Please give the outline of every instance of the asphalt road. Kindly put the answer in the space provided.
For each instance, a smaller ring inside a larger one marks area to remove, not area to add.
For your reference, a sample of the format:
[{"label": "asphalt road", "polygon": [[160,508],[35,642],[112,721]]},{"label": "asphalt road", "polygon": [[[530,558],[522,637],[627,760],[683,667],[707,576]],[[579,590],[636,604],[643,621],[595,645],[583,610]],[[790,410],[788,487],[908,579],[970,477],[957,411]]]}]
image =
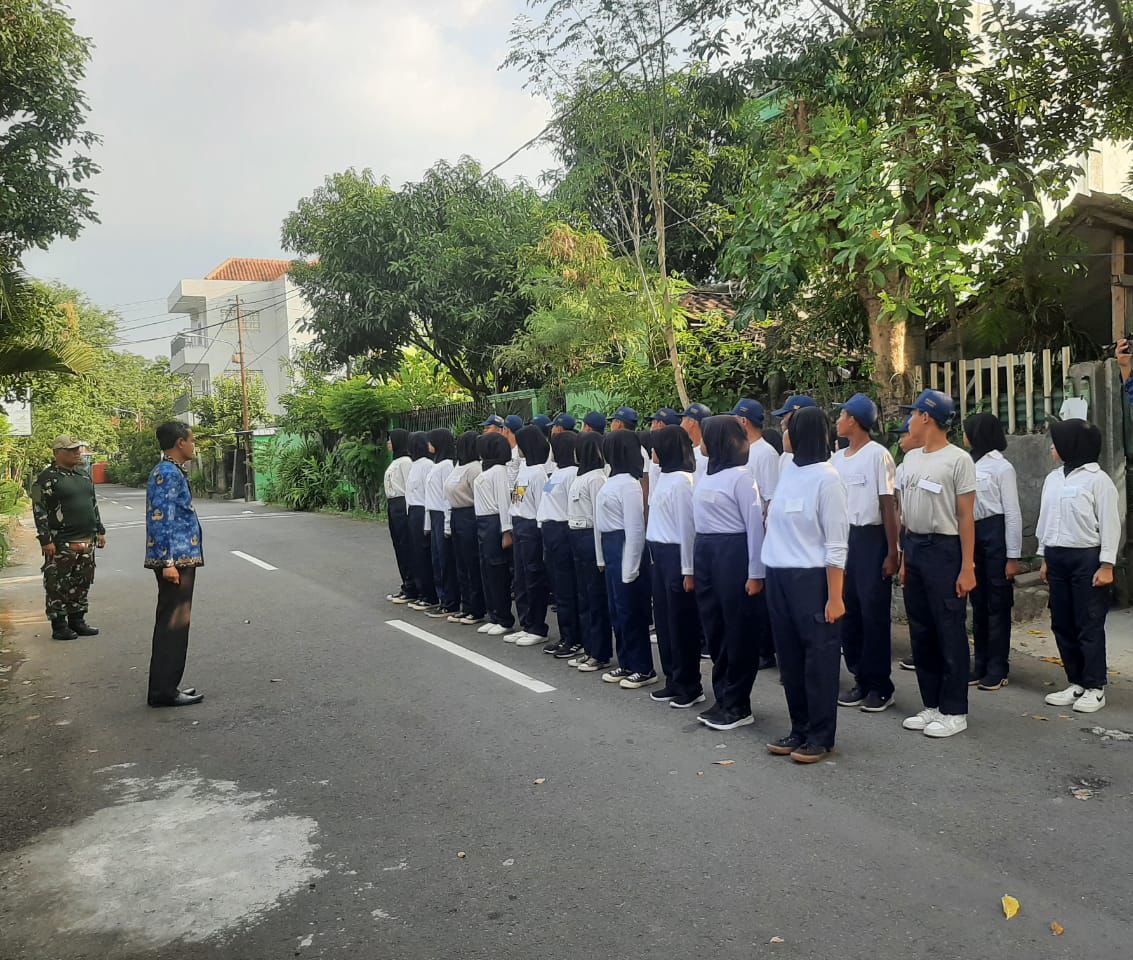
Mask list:
[{"label": "asphalt road", "polygon": [[[900,719],[918,707],[912,673],[898,674],[898,709],[877,716],[842,710],[837,753],[830,762],[806,768],[766,754],[763,744],[787,731],[782,693],[773,672],[756,680],[754,726],[721,735],[637,692],[619,690],[542,655],[386,603],[394,568],[385,527],[343,519],[204,501],[206,565],[198,580],[187,681],[207,694],[202,706],[164,711],[145,707],[145,678],[156,588],[141,564],[144,502],[140,492],[107,487],[102,508],[111,543],[100,558],[90,618],[103,635],[67,644],[50,641],[33,566],[0,572],[4,635],[0,656],[0,958],[404,958],[844,958],[1128,958],[1133,948],[1133,740],[1103,739],[1090,728],[1133,731],[1133,683],[1117,676],[1106,711],[1088,718],[1041,704],[1059,668],[1017,657],[1009,689],[973,695],[969,732],[942,742],[900,730]],[[504,676],[388,623],[399,619],[521,674]],[[1000,909],[1005,893],[1022,905],[1012,921]]]}]

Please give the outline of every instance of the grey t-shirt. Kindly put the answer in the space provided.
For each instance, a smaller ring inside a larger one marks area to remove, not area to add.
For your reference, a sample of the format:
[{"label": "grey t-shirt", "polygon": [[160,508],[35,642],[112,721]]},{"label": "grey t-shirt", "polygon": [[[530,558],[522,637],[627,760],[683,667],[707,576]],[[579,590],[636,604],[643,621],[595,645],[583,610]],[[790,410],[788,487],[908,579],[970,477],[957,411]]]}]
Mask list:
[{"label": "grey t-shirt", "polygon": [[903,461],[900,476],[900,492],[904,526],[910,533],[948,535],[955,536],[959,533],[956,503],[957,496],[975,492],[977,485],[974,462],[969,454],[958,446],[950,445],[928,454],[921,448],[908,453]]}]

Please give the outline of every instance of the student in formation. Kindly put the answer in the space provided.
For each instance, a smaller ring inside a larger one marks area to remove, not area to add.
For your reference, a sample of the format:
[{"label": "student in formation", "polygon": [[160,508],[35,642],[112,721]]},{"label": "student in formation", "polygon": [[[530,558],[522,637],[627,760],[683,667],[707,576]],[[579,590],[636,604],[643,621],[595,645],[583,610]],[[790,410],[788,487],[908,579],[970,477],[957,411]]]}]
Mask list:
[{"label": "student in formation", "polygon": [[596,411],[592,411],[584,415],[582,433],[595,433],[601,435],[605,434],[607,424],[606,417],[601,413]]},{"label": "student in formation", "polygon": [[[912,450],[917,448],[909,433],[909,425],[911,421],[911,416],[897,429],[898,445],[903,455],[907,454]],[[903,515],[900,501],[904,467],[903,462],[897,466],[895,477],[895,488],[898,504],[898,512],[899,518]],[[898,664],[902,670],[915,671],[914,658],[910,655],[899,659]],[[903,521],[901,521],[901,536],[903,541]]]},{"label": "student in formation", "polygon": [[[650,432],[655,433],[668,425],[681,426],[681,414],[669,407],[660,407],[655,414],[646,418],[649,423]],[[655,457],[650,456],[648,464],[647,474],[649,481],[649,490],[651,491],[656,483],[661,471]]]},{"label": "student in formation", "polygon": [[544,651],[558,659],[572,660],[584,652],[579,614],[578,591],[570,539],[569,514],[569,489],[578,472],[575,456],[576,435],[572,432],[561,432],[551,437],[550,444],[556,468],[547,478],[537,512],[544,547],[545,567],[556,602],[555,607],[559,638],[544,646]]},{"label": "student in formation", "polygon": [[425,491],[425,505],[429,521],[432,567],[438,598],[438,608],[427,612],[427,616],[434,618],[452,618],[459,615],[461,602],[455,552],[451,541],[451,507],[444,493],[444,486],[455,465],[455,440],[451,431],[445,428],[431,430],[428,435],[434,463],[426,476]]},{"label": "student in formation", "polygon": [[575,432],[577,423],[574,417],[566,413],[561,413],[552,421],[551,430],[551,438],[563,432]]},{"label": "student in formation", "polygon": [[605,463],[602,451],[602,437],[596,432],[583,432],[577,439],[574,452],[579,469],[568,490],[568,519],[572,557],[574,561],[581,633],[584,650],[568,661],[568,665],[576,667],[580,672],[594,672],[605,669],[610,665],[612,654],[612,634],[608,599],[604,574],[599,567],[596,546],[596,505],[599,492],[606,482]]},{"label": "student in formation", "polygon": [[[804,395],[791,395],[786,401],[781,409],[774,411],[772,415],[780,419],[780,427],[784,433],[788,430],[790,420],[793,414],[799,410],[818,406],[812,397]],[[784,444],[784,449],[780,456],[780,468],[791,459],[792,455],[786,444]]]},{"label": "student in formation", "polygon": [[544,547],[537,517],[540,502],[547,477],[546,463],[550,455],[550,446],[539,427],[525,426],[517,431],[516,438],[522,464],[512,491],[511,513],[514,541],[513,560],[515,569],[513,582],[516,611],[519,618],[519,630],[505,636],[504,640],[522,647],[546,643],[548,632],[546,617],[548,605],[548,583],[544,559]]},{"label": "student in formation", "polygon": [[708,465],[708,459],[703,450],[703,440],[702,425],[712,414],[710,408],[701,403],[691,403],[680,415],[680,423],[682,427],[688,434],[693,445],[696,468],[694,472],[694,482],[698,482],[706,473]]},{"label": "student in formation", "polygon": [[452,549],[455,555],[462,608],[449,617],[449,621],[469,625],[481,623],[485,615],[485,603],[480,565],[475,508],[474,482],[481,472],[481,465],[476,453],[477,435],[474,431],[466,431],[456,439],[456,465],[445,480],[444,495],[451,508]]},{"label": "student in formation", "polygon": [[660,661],[666,684],[650,694],[653,701],[669,703],[672,708],[687,709],[704,702],[700,669],[701,632],[695,594],[693,555],[695,536],[693,513],[693,476],[695,465],[691,440],[681,426],[669,425],[651,433],[653,457],[660,471],[651,487],[646,539],[651,561],[653,605]]},{"label": "student in formation", "polygon": [[408,510],[405,497],[409,471],[413,462],[408,453],[409,431],[395,428],[390,430],[387,445],[393,459],[384,473],[383,483],[387,506],[387,518],[401,583],[397,592],[387,595],[387,600],[397,604],[406,604],[417,599],[417,590],[414,578],[409,533]]},{"label": "student in formation", "polygon": [[694,553],[695,587],[699,615],[713,663],[712,680],[715,703],[697,719],[714,730],[729,730],[753,723],[750,697],[757,672],[761,638],[758,634],[764,575],[761,553],[764,531],[762,501],[748,466],[748,442],[741,426],[732,415],[707,418],[702,425],[704,454],[709,459],[705,474],[695,485],[693,498],[695,535]]},{"label": "student in formation", "polygon": [[899,570],[899,524],[895,496],[895,460],[886,448],[869,437],[877,422],[878,409],[870,398],[859,392],[843,404],[835,425],[838,436],[849,444],[834,454],[830,462],[844,483],[849,505],[849,535],[844,594],[846,614],[841,626],[841,637],[846,666],[854,680],[852,688],[838,697],[839,706],[857,707],[866,712],[881,712],[893,704],[891,628],[892,579]]},{"label": "student in formation", "polygon": [[1046,703],[1053,706],[1072,706],[1076,712],[1091,713],[1104,708],[1107,677],[1105,624],[1121,530],[1116,486],[1098,464],[1103,439],[1097,427],[1080,419],[1052,423],[1050,429],[1054,455],[1061,465],[1051,472],[1044,483],[1037,529],[1038,552],[1042,559],[1041,578],[1049,585],[1051,625],[1070,686],[1045,697]]},{"label": "student in formation", "polygon": [[819,408],[803,408],[794,414],[785,434],[785,446],[794,454],[780,475],[780,491],[770,505],[761,556],[766,568],[766,590],[791,726],[788,735],[767,745],[773,755],[788,755],[798,763],[816,763],[826,758],[835,745],[840,657],[840,621],[844,615],[843,590],[850,527],[846,487],[830,461],[829,420]]},{"label": "student in formation", "polygon": [[433,572],[431,556],[429,519],[425,503],[427,475],[434,465],[427,434],[423,432],[412,432],[408,442],[408,451],[412,461],[406,484],[406,497],[411,553],[414,575],[418,590],[418,598],[408,607],[416,611],[428,611],[437,605],[438,599]]},{"label": "student in formation", "polygon": [[1022,545],[1022,521],[1015,468],[1002,456],[1008,443],[999,418],[991,413],[980,413],[964,422],[965,441],[975,465],[977,484],[975,507],[975,566],[976,586],[969,594],[973,612],[974,660],[969,683],[989,692],[1000,689],[1008,680],[1014,578],[1019,574]]},{"label": "student in formation", "polygon": [[637,436],[629,431],[617,431],[607,435],[603,445],[605,458],[610,468],[610,477],[598,492],[595,509],[595,547],[598,566],[604,571],[619,665],[603,674],[603,681],[619,684],[623,689],[637,689],[656,682],[649,632],[651,595],[649,558],[645,550],[645,506],[641,483],[643,466]]},{"label": "student in formation", "polygon": [[949,442],[948,433],[954,422],[955,406],[951,397],[934,390],[924,390],[907,410],[911,413],[909,436],[917,448],[908,453],[903,462],[901,498],[905,532],[901,579],[917,678],[924,709],[903,721],[903,727],[937,738],[950,737],[967,729],[969,660],[966,620],[967,597],[975,585],[975,543],[974,510],[976,483],[974,463],[965,451]]},{"label": "student in formation", "polygon": [[473,486],[481,574],[485,596],[487,620],[477,631],[494,637],[510,634],[515,623],[511,608],[511,553],[512,547],[511,492],[507,477],[507,466],[511,458],[511,448],[503,435],[494,431],[477,438],[477,450],[481,463],[481,474],[474,479]]},{"label": "student in formation", "polygon": [[[616,409],[610,420],[611,431],[626,430],[633,432],[637,435],[637,426],[639,419],[637,412],[632,408],[623,406]],[[647,478],[644,487],[646,494],[646,500],[648,503],[648,486],[649,468],[652,462],[651,455],[640,435],[638,435],[643,465],[643,477]]]},{"label": "student in formation", "polygon": [[777,456],[781,456],[783,452],[783,437],[782,433],[778,428],[768,427],[763,430],[763,438],[768,444],[774,448]]}]

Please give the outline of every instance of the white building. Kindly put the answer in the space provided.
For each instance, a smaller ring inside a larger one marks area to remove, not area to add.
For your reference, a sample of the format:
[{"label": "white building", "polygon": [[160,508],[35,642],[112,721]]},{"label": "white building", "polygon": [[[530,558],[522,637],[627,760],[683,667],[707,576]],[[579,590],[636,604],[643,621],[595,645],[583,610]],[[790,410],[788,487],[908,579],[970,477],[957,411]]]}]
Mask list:
[{"label": "white building", "polygon": [[[242,314],[247,372],[262,377],[266,388],[269,412],[274,416],[283,412],[278,398],[291,389],[291,379],[285,365],[296,348],[307,345],[313,337],[299,329],[309,314],[309,306],[288,276],[292,262],[285,260],[230,258],[202,279],[183,279],[168,297],[169,313],[189,315],[185,331],[172,339],[170,349],[172,373],[191,377],[193,396],[209,395],[213,383],[222,376],[239,376],[239,334],[236,309]],[[179,400],[175,411],[181,416],[189,411],[190,395]]]}]

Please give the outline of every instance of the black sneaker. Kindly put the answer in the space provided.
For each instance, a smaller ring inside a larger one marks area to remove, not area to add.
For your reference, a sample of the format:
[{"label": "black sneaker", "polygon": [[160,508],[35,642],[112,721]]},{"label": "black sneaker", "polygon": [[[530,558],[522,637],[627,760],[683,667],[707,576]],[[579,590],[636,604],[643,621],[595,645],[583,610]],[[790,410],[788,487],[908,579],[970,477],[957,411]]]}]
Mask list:
[{"label": "black sneaker", "polygon": [[798,763],[805,764],[810,764],[817,763],[825,759],[831,751],[827,747],[815,744],[809,743],[790,753],[792,760]]},{"label": "black sneaker", "polygon": [[754,724],[754,717],[750,712],[742,713],[727,711],[712,719],[704,721],[705,725],[715,730],[722,731],[729,731],[739,727]]},{"label": "black sneaker", "polygon": [[916,666],[911,655],[900,659],[898,662],[901,669],[912,671],[915,671]]},{"label": "black sneaker", "polygon": [[855,683],[855,685],[849,690],[840,694],[837,701],[839,706],[848,707],[860,706],[866,698],[866,692],[859,683]]},{"label": "black sneaker", "polygon": [[882,712],[894,704],[893,693],[885,697],[876,691],[870,691],[861,703],[859,708],[864,712],[873,712],[877,713]]},{"label": "black sneaker", "polygon": [[560,639],[549,640],[543,647],[541,651],[545,654],[550,655],[554,655],[563,643]]},{"label": "black sneaker", "polygon": [[678,694],[667,685],[658,690],[651,692],[650,699],[655,702],[660,702],[667,703],[678,699]]},{"label": "black sneaker", "polygon": [[582,644],[564,644],[560,643],[556,649],[553,655],[555,659],[564,660],[570,660],[582,653],[583,649]]},{"label": "black sneaker", "polygon": [[455,613],[459,613],[459,608],[449,608],[438,605],[426,611],[426,616],[434,619],[447,618]]},{"label": "black sneaker", "polygon": [[702,692],[688,698],[678,698],[671,700],[668,707],[676,709],[688,709],[701,703],[705,702],[706,698]]},{"label": "black sneaker", "polygon": [[719,721],[724,715],[724,709],[718,704],[714,704],[712,707],[702,712],[698,715],[697,720],[702,723],[708,725],[709,721]]},{"label": "black sneaker", "polygon": [[794,734],[789,735],[779,739],[767,745],[768,752],[777,756],[789,756],[796,750],[804,746],[805,742],[804,738],[800,735]]}]

